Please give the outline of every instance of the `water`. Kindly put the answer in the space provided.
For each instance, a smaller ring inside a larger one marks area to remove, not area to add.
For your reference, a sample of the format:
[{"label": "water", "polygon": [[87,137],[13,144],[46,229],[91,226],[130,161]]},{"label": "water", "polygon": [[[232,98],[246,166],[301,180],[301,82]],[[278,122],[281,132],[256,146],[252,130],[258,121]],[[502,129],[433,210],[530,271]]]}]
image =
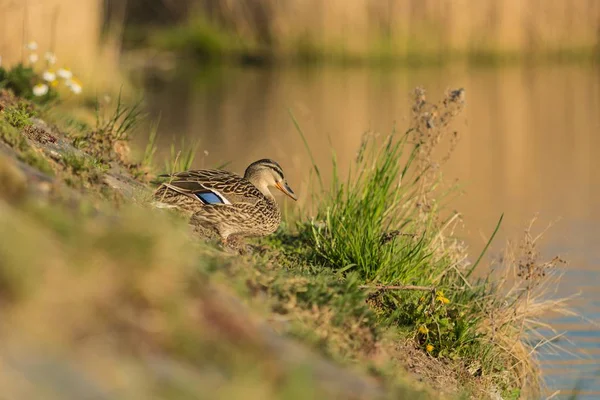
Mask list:
[{"label": "water", "polygon": [[600,328],[592,323],[600,319],[600,163],[597,153],[600,148],[600,75],[594,66],[563,65],[559,66],[466,69],[462,68],[409,70],[400,69],[378,70],[355,68],[272,69],[178,70],[171,77],[147,83],[148,110],[155,115],[161,112],[160,147],[163,156],[175,138],[199,139],[201,143],[195,167],[213,166],[229,160],[231,170],[242,172],[248,162],[268,156],[281,162],[291,184],[302,200],[306,195],[309,158],[288,114],[290,108],[304,130],[318,163],[327,174],[332,147],[342,168],[352,162],[364,130],[390,132],[394,124],[403,129],[410,112],[410,91],[417,86],[426,87],[431,100],[439,99],[447,88],[466,88],[467,109],[456,125],[462,138],[454,156],[443,170],[447,181],[458,179],[466,193],[451,205],[464,214],[465,229],[461,233],[475,254],[480,251],[502,212],[506,214],[500,236],[491,250],[499,253],[506,238],[518,237],[534,213],[539,215],[538,230],[561,217],[546,234],[541,248],[542,254],[549,257],[559,254],[569,261],[558,295],[581,294],[573,307],[588,320],[573,317],[553,319],[558,329],[568,332],[561,344],[569,351],[542,355],[543,374],[550,390],[571,390],[580,380],[583,388],[582,399],[600,397]]}]

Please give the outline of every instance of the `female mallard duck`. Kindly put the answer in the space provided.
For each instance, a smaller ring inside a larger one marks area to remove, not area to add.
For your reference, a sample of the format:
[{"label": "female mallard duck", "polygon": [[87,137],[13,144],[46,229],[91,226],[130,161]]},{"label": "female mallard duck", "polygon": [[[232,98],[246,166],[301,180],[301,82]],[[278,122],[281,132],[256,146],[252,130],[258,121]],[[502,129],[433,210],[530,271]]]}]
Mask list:
[{"label": "female mallard duck", "polygon": [[272,233],[279,227],[281,216],[279,208],[269,188],[275,187],[294,200],[298,199],[288,185],[282,169],[277,162],[267,159],[263,159],[248,165],[243,178],[231,172],[219,170],[201,170],[187,171],[164,176],[171,178],[168,182],[162,184],[155,193],[155,198],[161,203],[184,210],[192,214],[191,222],[214,229],[225,244],[231,236],[264,236]]}]

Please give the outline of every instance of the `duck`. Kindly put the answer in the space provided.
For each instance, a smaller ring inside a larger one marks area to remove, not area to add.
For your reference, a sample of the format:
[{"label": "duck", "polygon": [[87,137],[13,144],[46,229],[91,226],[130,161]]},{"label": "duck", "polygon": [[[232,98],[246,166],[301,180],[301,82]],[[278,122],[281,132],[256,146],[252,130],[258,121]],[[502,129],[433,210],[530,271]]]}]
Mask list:
[{"label": "duck", "polygon": [[280,225],[281,213],[278,205],[270,189],[277,189],[296,202],[297,196],[288,184],[282,168],[277,162],[270,159],[261,159],[252,163],[246,168],[243,177],[228,171],[216,169],[191,170],[159,176],[169,180],[162,183],[154,193],[154,197],[160,207],[177,208],[190,215],[190,223],[211,229],[219,235],[222,242],[225,246],[234,238],[267,236],[275,232]]}]

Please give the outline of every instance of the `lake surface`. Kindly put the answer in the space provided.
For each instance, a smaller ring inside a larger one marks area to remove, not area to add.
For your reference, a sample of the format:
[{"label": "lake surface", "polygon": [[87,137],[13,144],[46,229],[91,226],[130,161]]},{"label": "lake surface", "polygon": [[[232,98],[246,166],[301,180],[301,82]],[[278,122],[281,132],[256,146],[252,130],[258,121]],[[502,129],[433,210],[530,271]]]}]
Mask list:
[{"label": "lake surface", "polygon": [[550,393],[558,389],[567,393],[580,381],[582,389],[580,399],[600,398],[600,327],[594,324],[600,320],[600,78],[597,66],[557,65],[544,67],[387,69],[349,68],[292,68],[278,69],[176,70],[169,77],[147,83],[148,110],[154,115],[161,115],[159,134],[160,155],[166,155],[173,140],[201,140],[195,167],[212,166],[229,161],[229,169],[242,173],[249,162],[267,157],[280,161],[290,184],[305,200],[310,163],[307,154],[288,113],[291,109],[306,135],[318,164],[327,175],[332,146],[343,169],[353,161],[363,133],[369,129],[388,134],[394,125],[403,130],[410,116],[410,93],[417,86],[425,87],[430,100],[440,100],[447,89],[465,87],[467,107],[454,127],[460,132],[461,140],[450,162],[442,167],[447,182],[458,180],[465,194],[451,204],[464,215],[464,229],[460,234],[468,244],[474,256],[480,252],[501,214],[505,214],[503,227],[490,252],[498,254],[503,248],[506,238],[518,238],[534,215],[538,215],[537,231],[543,230],[549,222],[557,221],[545,235],[540,250],[545,257],[560,255],[568,261],[558,295],[581,294],[572,305],[585,319],[575,317],[552,319],[557,329],[568,333],[561,343],[566,352],[541,354],[544,375]]}]

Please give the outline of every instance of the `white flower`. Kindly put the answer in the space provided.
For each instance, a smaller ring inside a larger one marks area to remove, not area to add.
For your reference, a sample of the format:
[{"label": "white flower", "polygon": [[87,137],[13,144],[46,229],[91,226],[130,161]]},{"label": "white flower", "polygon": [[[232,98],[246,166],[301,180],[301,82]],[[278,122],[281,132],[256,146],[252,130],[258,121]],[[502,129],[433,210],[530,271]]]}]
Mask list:
[{"label": "white flower", "polygon": [[67,80],[65,83],[71,90],[74,94],[80,94],[82,91],[82,87],[80,83],[76,80],[72,79],[74,80]]},{"label": "white flower", "polygon": [[46,95],[48,93],[49,89],[48,85],[44,84],[38,84],[33,87],[33,94],[38,97]]},{"label": "white flower", "polygon": [[31,64],[35,64],[38,60],[39,58],[37,54],[35,53],[33,53],[28,56],[28,59]]},{"label": "white flower", "polygon": [[47,62],[51,65],[54,65],[56,62],[56,56],[54,53],[50,52],[46,52],[45,54],[45,58]]},{"label": "white flower", "polygon": [[26,48],[32,51],[34,51],[38,49],[38,44],[34,41],[30,41],[26,46]]},{"label": "white flower", "polygon": [[66,80],[70,80],[73,76],[72,72],[68,69],[63,68],[59,68],[56,74],[57,76]]},{"label": "white flower", "polygon": [[71,89],[74,94],[80,94],[82,92],[82,88],[81,85],[75,83],[71,85]]},{"label": "white flower", "polygon": [[46,72],[45,70],[42,76],[44,80],[48,82],[52,82],[56,80],[56,75],[53,71],[47,70]]}]

